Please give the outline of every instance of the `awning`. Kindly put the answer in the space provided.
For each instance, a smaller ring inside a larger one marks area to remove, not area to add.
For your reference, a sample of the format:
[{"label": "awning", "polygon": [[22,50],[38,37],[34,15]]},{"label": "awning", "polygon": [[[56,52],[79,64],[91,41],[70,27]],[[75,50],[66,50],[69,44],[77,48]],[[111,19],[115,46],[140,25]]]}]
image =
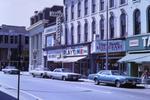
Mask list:
[{"label": "awning", "polygon": [[[117,61],[121,63],[124,62],[137,62],[139,59],[139,62],[149,61],[148,60],[150,61],[149,56],[150,58],[150,53],[138,53],[140,54],[137,53],[135,54],[128,54],[119,60]],[[146,58],[147,58],[147,59],[146,60]],[[141,60],[140,61],[140,59],[141,59]]]},{"label": "awning", "polygon": [[83,56],[79,57],[71,57],[61,58],[54,61],[55,62],[62,62],[67,63],[72,62],[76,62],[82,59],[86,58],[86,56]]},{"label": "awning", "polygon": [[150,55],[137,59],[133,60],[133,62],[139,63],[143,63],[150,62]]}]

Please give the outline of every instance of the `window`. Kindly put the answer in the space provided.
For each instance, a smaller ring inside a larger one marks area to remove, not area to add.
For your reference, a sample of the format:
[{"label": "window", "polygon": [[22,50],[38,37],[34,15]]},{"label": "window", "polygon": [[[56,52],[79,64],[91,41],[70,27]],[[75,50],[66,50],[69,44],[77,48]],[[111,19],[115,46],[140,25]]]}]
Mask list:
[{"label": "window", "polygon": [[141,24],[140,13],[139,9],[136,9],[134,12],[134,35],[140,34],[141,32]]},{"label": "window", "polygon": [[148,28],[147,26],[148,30],[148,33],[150,33],[150,6],[147,11],[147,22]]},{"label": "window", "polygon": [[104,10],[104,0],[100,0],[100,10]]},{"label": "window", "polygon": [[120,3],[121,5],[126,3],[126,0],[120,0]]},{"label": "window", "polygon": [[14,42],[14,36],[10,36],[10,43],[13,44]]},{"label": "window", "polygon": [[92,0],[92,13],[95,13],[96,9],[96,0]]},{"label": "window", "polygon": [[120,29],[121,27],[120,31],[121,33],[121,37],[125,37],[126,33],[126,15],[123,11],[120,17]]},{"label": "window", "polygon": [[109,6],[110,8],[114,7],[114,0],[109,0]]},{"label": "window", "polygon": [[114,16],[111,16],[109,22],[110,20],[109,24],[110,30],[110,39],[114,38]]},{"label": "window", "polygon": [[15,36],[15,44],[19,43],[18,42],[18,36]]},{"label": "window", "polygon": [[74,5],[72,3],[71,10],[71,19],[74,19]]},{"label": "window", "polygon": [[0,35],[0,43],[3,43],[3,35]]},{"label": "window", "polygon": [[74,28],[72,23],[71,28],[71,44],[74,44]]},{"label": "window", "polygon": [[84,15],[87,15],[88,13],[88,0],[85,0],[84,3]]},{"label": "window", "polygon": [[77,7],[78,11],[78,17],[81,17],[81,2],[79,0],[78,5],[78,9]]},{"label": "window", "polygon": [[25,44],[29,44],[29,37],[27,36],[25,36]]},{"label": "window", "polygon": [[78,36],[77,41],[79,44],[81,41],[81,29],[80,22],[78,22],[77,33],[78,35],[77,38]]},{"label": "window", "polygon": [[68,12],[67,14],[68,8],[66,6],[65,11],[65,21],[69,20],[68,19]]},{"label": "window", "polygon": [[46,47],[50,47],[54,45],[54,36],[53,35],[49,35],[47,36],[46,37]]},{"label": "window", "polygon": [[67,46],[68,42],[68,29],[66,25],[65,30],[65,43]]},{"label": "window", "polygon": [[86,43],[88,40],[88,23],[86,19],[84,26],[84,36],[85,38],[84,39]]},{"label": "window", "polygon": [[8,43],[8,35],[5,35],[4,37],[5,43]]},{"label": "window", "polygon": [[93,18],[92,25],[92,41],[94,38],[94,34],[96,34],[96,25],[95,18]]},{"label": "window", "polygon": [[104,18],[101,18],[100,23],[100,37],[102,41],[104,38]]}]

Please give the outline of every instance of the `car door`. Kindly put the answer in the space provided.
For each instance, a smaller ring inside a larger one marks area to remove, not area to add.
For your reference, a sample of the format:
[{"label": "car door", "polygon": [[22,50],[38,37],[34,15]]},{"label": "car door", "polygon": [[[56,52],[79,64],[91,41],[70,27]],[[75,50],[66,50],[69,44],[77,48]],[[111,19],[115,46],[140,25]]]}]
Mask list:
[{"label": "car door", "polygon": [[107,75],[106,77],[107,74],[107,71],[102,71],[99,76],[99,80],[102,82],[107,82],[107,77],[106,79]]}]

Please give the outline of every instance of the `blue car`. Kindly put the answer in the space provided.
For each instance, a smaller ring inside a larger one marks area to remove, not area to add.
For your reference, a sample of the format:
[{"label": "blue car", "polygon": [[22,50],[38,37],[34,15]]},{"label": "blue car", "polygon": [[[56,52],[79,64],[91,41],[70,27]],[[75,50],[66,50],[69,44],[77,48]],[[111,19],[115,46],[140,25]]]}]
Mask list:
[{"label": "blue car", "polygon": [[115,70],[101,70],[103,71],[99,71],[99,72],[95,74],[91,74],[87,77],[90,79],[94,80],[95,84],[97,85],[101,83],[113,84],[117,87],[120,87],[124,85],[129,85],[136,86],[136,84],[140,84],[141,83],[141,79],[140,78],[127,76],[123,74],[120,74],[119,71]]}]

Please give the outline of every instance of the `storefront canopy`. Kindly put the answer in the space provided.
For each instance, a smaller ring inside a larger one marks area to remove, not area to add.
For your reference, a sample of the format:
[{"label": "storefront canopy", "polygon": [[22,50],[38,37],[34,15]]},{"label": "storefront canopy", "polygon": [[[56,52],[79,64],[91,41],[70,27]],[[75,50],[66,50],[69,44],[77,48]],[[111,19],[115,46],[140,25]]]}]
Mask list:
[{"label": "storefront canopy", "polygon": [[137,53],[135,54],[128,54],[119,60],[117,61],[121,63],[124,62],[134,62],[139,63],[146,62],[150,62],[150,53],[138,53],[140,54]]},{"label": "storefront canopy", "polygon": [[55,62],[62,62],[67,63],[72,62],[76,62],[82,59],[86,58],[86,56],[81,56],[83,57],[71,57],[61,58],[54,61]]}]

